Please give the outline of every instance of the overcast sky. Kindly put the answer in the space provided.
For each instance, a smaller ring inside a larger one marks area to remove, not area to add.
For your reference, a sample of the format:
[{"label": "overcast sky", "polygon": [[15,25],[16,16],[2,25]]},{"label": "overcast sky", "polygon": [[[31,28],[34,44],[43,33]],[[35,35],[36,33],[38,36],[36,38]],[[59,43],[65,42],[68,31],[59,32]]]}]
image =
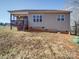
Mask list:
[{"label": "overcast sky", "polygon": [[64,8],[64,4],[65,4],[64,0],[1,0],[0,3],[0,22],[5,22],[3,23],[7,22],[11,22],[9,20],[9,15],[8,10],[12,10],[23,9],[63,9]]}]

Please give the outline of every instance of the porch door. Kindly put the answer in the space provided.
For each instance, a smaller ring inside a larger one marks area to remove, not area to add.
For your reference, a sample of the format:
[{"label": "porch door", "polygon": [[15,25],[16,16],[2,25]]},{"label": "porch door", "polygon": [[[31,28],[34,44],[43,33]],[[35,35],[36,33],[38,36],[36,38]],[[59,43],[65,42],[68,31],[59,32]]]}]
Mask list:
[{"label": "porch door", "polygon": [[22,31],[23,31],[24,21],[25,20],[17,20],[17,30]]},{"label": "porch door", "polygon": [[24,30],[28,30],[28,16],[24,16],[23,18],[24,22],[23,30],[26,31]]}]

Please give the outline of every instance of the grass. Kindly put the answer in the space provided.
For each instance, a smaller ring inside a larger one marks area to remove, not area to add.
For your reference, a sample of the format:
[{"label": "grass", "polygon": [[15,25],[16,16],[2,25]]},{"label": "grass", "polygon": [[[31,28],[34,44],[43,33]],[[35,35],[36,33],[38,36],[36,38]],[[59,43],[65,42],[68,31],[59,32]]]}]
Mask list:
[{"label": "grass", "polygon": [[78,45],[79,45],[79,36],[75,36],[73,39],[73,42]]},{"label": "grass", "polygon": [[5,27],[3,28],[4,27],[0,28],[0,59],[79,59],[79,47],[72,43],[71,40],[73,37],[71,35],[67,34],[54,33],[42,32],[38,32],[40,33],[36,32],[22,32],[21,30],[21,32],[14,30],[10,30],[9,27]]},{"label": "grass", "polygon": [[[0,26],[0,29],[1,31],[4,30],[10,31],[10,26]],[[12,27],[13,30],[11,31],[17,31],[16,27]]]}]

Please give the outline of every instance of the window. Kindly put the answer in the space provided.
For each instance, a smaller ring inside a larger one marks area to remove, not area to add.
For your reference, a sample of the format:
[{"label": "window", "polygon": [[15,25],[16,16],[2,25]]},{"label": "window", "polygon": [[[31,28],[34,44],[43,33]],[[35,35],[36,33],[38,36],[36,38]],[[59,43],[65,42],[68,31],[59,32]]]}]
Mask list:
[{"label": "window", "polygon": [[58,19],[56,20],[60,21],[60,15],[58,15]]},{"label": "window", "polygon": [[60,21],[64,21],[64,17],[65,19],[64,15],[58,15],[58,16],[57,20]]},{"label": "window", "polygon": [[39,22],[39,16],[37,16],[37,22]]},{"label": "window", "polygon": [[40,16],[40,22],[42,22],[42,16]]},{"label": "window", "polygon": [[33,15],[33,21],[36,22],[42,22],[42,16],[40,15]]},{"label": "window", "polygon": [[61,20],[64,21],[64,15],[61,15]]},{"label": "window", "polygon": [[33,21],[35,22],[36,21],[35,18],[35,14],[33,17]]}]

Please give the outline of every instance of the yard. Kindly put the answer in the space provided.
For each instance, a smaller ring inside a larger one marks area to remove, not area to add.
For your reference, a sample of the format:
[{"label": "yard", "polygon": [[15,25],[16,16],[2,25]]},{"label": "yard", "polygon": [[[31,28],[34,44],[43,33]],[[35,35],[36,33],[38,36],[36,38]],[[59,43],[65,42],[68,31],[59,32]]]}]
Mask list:
[{"label": "yard", "polygon": [[55,33],[43,32],[25,32],[19,31],[21,32],[14,30],[11,31],[9,28],[10,27],[0,27],[0,59],[79,59],[79,46],[73,42],[73,38],[76,36],[72,36],[68,34]]}]

